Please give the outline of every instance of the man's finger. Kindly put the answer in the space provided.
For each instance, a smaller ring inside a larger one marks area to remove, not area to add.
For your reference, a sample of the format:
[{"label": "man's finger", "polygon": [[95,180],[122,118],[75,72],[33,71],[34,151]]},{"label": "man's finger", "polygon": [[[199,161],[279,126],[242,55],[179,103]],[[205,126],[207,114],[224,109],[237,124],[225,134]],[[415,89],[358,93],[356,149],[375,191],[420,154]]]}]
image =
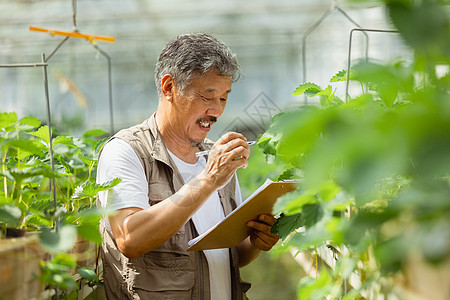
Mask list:
[{"label": "man's finger", "polygon": [[259,220],[271,226],[272,226],[276,223],[277,219],[274,216],[266,214],[262,214],[258,216],[258,220]]},{"label": "man's finger", "polygon": [[269,235],[275,235],[271,233],[271,226],[267,224],[256,221],[251,221],[247,223],[248,226],[258,231],[263,232]]},{"label": "man's finger", "polygon": [[236,139],[241,139],[245,141],[246,143],[247,139],[241,134],[236,132],[229,132],[225,134],[215,143],[218,144],[226,144],[230,141]]}]

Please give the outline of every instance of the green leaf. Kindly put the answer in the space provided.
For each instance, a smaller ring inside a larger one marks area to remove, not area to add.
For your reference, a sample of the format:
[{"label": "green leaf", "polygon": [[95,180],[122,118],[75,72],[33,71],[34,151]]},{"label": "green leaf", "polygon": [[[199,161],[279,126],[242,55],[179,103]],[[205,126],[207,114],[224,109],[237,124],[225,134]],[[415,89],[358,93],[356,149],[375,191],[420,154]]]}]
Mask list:
[{"label": "green leaf", "polygon": [[101,244],[102,242],[102,237],[99,231],[99,222],[88,222],[86,223],[82,222],[81,224],[77,226],[77,231],[80,236],[89,241],[95,242],[97,244]]},{"label": "green leaf", "polygon": [[11,204],[5,204],[0,206],[0,220],[1,220],[7,223],[16,224],[20,221],[22,214],[22,212],[20,208],[15,205]]},{"label": "green leaf", "polygon": [[332,286],[332,279],[326,269],[322,267],[319,277],[316,279],[310,277],[306,277],[300,281],[300,285],[298,291],[298,300],[321,300],[326,298],[330,294],[330,290]]},{"label": "green leaf", "polygon": [[300,85],[294,90],[293,95],[299,95],[306,94],[306,95],[311,97],[322,91],[322,89],[316,84],[308,82]]},{"label": "green leaf", "polygon": [[400,270],[407,257],[405,255],[408,247],[413,245],[405,245],[405,240],[400,235],[382,242],[375,247],[374,251],[378,262],[380,263],[381,269],[384,273],[396,272]]},{"label": "green leaf", "polygon": [[44,125],[46,126],[41,126],[37,131],[28,133],[30,135],[36,136],[37,137],[41,139],[48,145],[49,145],[50,138],[49,137],[49,130],[48,126]]},{"label": "green leaf", "polygon": [[80,186],[76,188],[74,194],[72,195],[72,199],[78,199],[91,198],[95,197],[97,193],[101,191],[105,191],[115,186],[121,182],[122,180],[119,178],[114,178],[113,180],[109,181],[106,182],[102,184],[98,184],[94,182],[90,181],[86,182],[83,186]]},{"label": "green leaf", "polygon": [[77,237],[77,231],[75,226],[71,225],[64,225],[59,228],[58,232],[48,229],[43,229],[39,236],[40,242],[43,247],[48,251],[52,253],[65,252],[71,249],[74,245],[76,241]]},{"label": "green leaf", "polygon": [[402,85],[401,80],[392,67],[379,65],[374,63],[362,63],[353,67],[354,75],[354,79],[363,82],[368,83],[372,90],[376,91],[383,102],[389,109],[393,104],[397,97],[399,90]]},{"label": "green leaf", "polygon": [[61,144],[65,145],[69,147],[75,147],[73,139],[67,136],[59,136],[55,138],[52,143],[54,145]]},{"label": "green leaf", "polygon": [[332,182],[327,182],[322,184],[319,194],[320,199],[325,202],[328,202],[335,198],[335,197],[338,193],[340,190],[339,186],[336,183]]},{"label": "green leaf", "polygon": [[55,256],[51,261],[53,264],[70,268],[75,267],[76,263],[76,260],[70,255],[66,253],[62,253],[55,255]]},{"label": "green leaf", "polygon": [[41,143],[35,140],[29,140],[22,139],[18,140],[11,140],[5,143],[5,145],[6,145],[23,150],[24,150],[31,155],[38,155],[42,153],[42,151],[46,150],[46,147]]},{"label": "green leaf", "polygon": [[318,96],[320,96],[320,101],[321,105],[325,107],[330,105],[334,99],[334,95],[332,95],[332,87],[329,85],[327,88],[321,91],[316,94]]},{"label": "green leaf", "polygon": [[17,123],[21,125],[26,125],[26,128],[30,129],[39,127],[41,125],[41,121],[38,119],[34,117],[30,116],[27,116],[23,118]]},{"label": "green leaf", "polygon": [[275,181],[280,181],[285,180],[296,179],[300,177],[301,175],[301,173],[299,169],[297,168],[290,168],[288,169],[287,169],[281,174],[277,177]]},{"label": "green leaf", "polygon": [[322,95],[328,98],[329,98],[332,92],[332,88],[331,85],[328,85],[327,88],[321,91],[316,94],[318,96]]},{"label": "green leaf", "polygon": [[324,214],[324,210],[322,206],[321,205],[316,203],[317,204],[307,204],[303,206],[302,211],[303,219],[304,221],[304,225],[308,228],[313,226],[321,220]]},{"label": "green leaf", "polygon": [[276,147],[279,141],[280,137],[280,135],[273,134],[269,132],[265,132],[260,138],[258,142],[259,147],[264,151],[262,153],[275,155],[276,153]]},{"label": "green leaf", "polygon": [[62,156],[59,156],[58,159],[59,163],[63,166],[67,174],[72,175],[74,171],[73,167],[72,167],[66,162]]},{"label": "green leaf", "polygon": [[81,209],[77,212],[74,215],[75,219],[80,219],[82,220],[87,219],[91,220],[94,219],[98,219],[98,221],[101,217],[115,213],[115,209],[113,209],[94,206],[93,207],[85,208],[86,209]]},{"label": "green leaf", "polygon": [[317,198],[308,191],[298,190],[286,194],[280,197],[275,204],[273,212],[276,214],[282,212],[286,214],[295,214],[301,211],[304,205],[309,204],[317,203],[318,202]]},{"label": "green leaf", "polygon": [[13,125],[17,122],[17,114],[13,112],[9,113],[0,113],[0,128],[5,128],[9,127]]},{"label": "green leaf", "polygon": [[288,235],[296,230],[303,225],[303,222],[302,217],[300,213],[296,214],[287,216],[283,214],[278,218],[276,222],[273,226],[271,230],[272,233],[277,233],[280,237],[284,241]]},{"label": "green leaf", "polygon": [[65,253],[61,253],[56,255],[51,261],[41,261],[41,275],[37,278],[42,282],[48,285],[55,286],[63,290],[72,289],[76,287],[76,283],[71,274],[71,269],[76,265],[75,259],[69,255]]},{"label": "green leaf", "polygon": [[109,133],[105,131],[100,129],[92,129],[87,131],[83,134],[83,136],[84,138],[89,137],[96,137],[103,136]]},{"label": "green leaf", "polygon": [[96,274],[93,270],[89,268],[84,267],[79,269],[78,268],[77,272],[82,278],[87,280],[88,281],[93,282],[91,281],[95,281],[98,279]]},{"label": "green leaf", "polygon": [[27,178],[35,177],[38,176],[42,175],[49,178],[55,178],[59,176],[56,173],[51,171],[50,167],[46,166],[41,166],[43,167],[37,167],[21,169],[15,168],[8,169],[4,172],[0,172],[0,174],[5,175],[9,180],[20,182]]},{"label": "green leaf", "polygon": [[34,227],[38,228],[47,227],[51,227],[53,222],[44,216],[38,215],[38,213],[32,213],[31,215],[27,217],[26,222],[28,227]]},{"label": "green leaf", "polygon": [[92,164],[90,163],[95,161],[92,159],[90,159],[83,154],[79,153],[81,154],[78,154],[78,158],[87,165],[90,166],[88,165]]},{"label": "green leaf", "polygon": [[347,70],[342,70],[340,71],[333,76],[330,80],[330,82],[336,82],[345,81],[347,80],[346,71]]}]

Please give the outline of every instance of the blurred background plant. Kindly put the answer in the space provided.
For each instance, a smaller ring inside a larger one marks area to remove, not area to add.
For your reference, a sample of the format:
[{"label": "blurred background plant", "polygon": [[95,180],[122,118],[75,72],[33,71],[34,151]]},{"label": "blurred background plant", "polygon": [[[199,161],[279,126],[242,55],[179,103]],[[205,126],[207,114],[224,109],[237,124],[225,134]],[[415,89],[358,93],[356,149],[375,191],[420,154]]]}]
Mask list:
[{"label": "blurred background plant", "polygon": [[[308,82],[296,87],[294,94],[318,98],[321,106],[304,106],[278,114],[272,120],[271,126],[259,139],[258,143],[268,162],[276,166],[269,172],[261,168],[262,176],[271,176],[275,179],[296,179],[300,181],[297,191],[280,197],[273,211],[280,217],[274,229],[284,240],[277,252],[286,252],[294,249],[299,252],[309,252],[316,261],[315,266],[322,271],[314,278],[305,277],[299,282],[298,299],[323,299],[327,297],[349,299],[362,297],[372,299],[376,297],[410,299],[400,287],[411,279],[411,266],[425,262],[446,268],[447,279],[442,279],[439,268],[433,269],[443,285],[436,290],[428,287],[424,299],[445,299],[448,295],[448,277],[450,253],[450,76],[449,72],[450,54],[450,31],[448,3],[441,1],[386,1],[386,7],[392,22],[406,42],[414,50],[414,59],[411,64],[400,60],[384,63],[368,60],[353,65],[348,79],[363,86],[362,92],[348,95],[348,99],[339,99],[331,85],[324,87]],[[333,268],[320,268],[326,264],[317,261],[320,247],[331,249],[336,264]],[[345,84],[348,74],[341,70],[330,81]],[[348,283],[352,274],[356,274],[361,282],[352,288]],[[411,281],[408,288],[415,289],[418,282]],[[278,171],[278,176],[273,176],[272,170]]]},{"label": "blurred background plant", "polygon": [[[105,140],[105,130],[88,130],[81,138],[60,134],[53,131],[51,137],[47,125],[41,126],[41,121],[30,116],[18,120],[16,113],[0,113],[0,128],[1,172],[2,188],[0,194],[0,217],[2,228],[2,239],[9,237],[11,231],[26,235],[34,231],[39,234],[39,241],[43,248],[54,256],[51,261],[41,261],[42,273],[39,277],[44,283],[64,289],[75,288],[75,282],[70,271],[77,266],[78,255],[88,255],[84,253],[69,253],[80,239],[100,244],[101,238],[98,228],[100,219],[106,212],[96,207],[95,200],[97,192],[107,190],[120,182],[120,178],[100,185],[95,182],[95,178],[98,153]],[[52,144],[54,168],[52,169],[50,148]],[[89,254],[95,256],[95,251]],[[80,276],[87,274],[86,270]]]}]

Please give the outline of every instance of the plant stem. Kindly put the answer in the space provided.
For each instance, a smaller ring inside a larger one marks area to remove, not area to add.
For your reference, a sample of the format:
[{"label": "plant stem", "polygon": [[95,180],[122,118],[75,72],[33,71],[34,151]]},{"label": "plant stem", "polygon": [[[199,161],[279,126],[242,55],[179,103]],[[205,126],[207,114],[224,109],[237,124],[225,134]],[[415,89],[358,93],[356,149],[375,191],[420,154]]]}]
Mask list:
[{"label": "plant stem", "polygon": [[13,202],[14,198],[14,192],[13,192],[16,188],[16,182],[13,182],[12,190],[11,197],[11,202]]},{"label": "plant stem", "polygon": [[315,249],[315,262],[316,274],[317,278],[319,276],[318,261],[318,253],[316,247]]},{"label": "plant stem", "polygon": [[26,221],[26,214],[27,213],[23,212],[19,223],[19,227],[17,228],[22,229],[25,227]]},{"label": "plant stem", "polygon": [[87,181],[89,181],[91,177],[92,170],[95,164],[93,161],[91,161],[89,167],[88,177]]},{"label": "plant stem", "polygon": [[[2,172],[5,172],[6,170],[6,165],[5,165],[7,153],[8,148],[6,148],[5,153],[2,159]],[[3,182],[4,182],[4,187],[5,199],[7,199],[8,195],[7,196],[8,192],[7,185],[7,179],[5,175]]]}]

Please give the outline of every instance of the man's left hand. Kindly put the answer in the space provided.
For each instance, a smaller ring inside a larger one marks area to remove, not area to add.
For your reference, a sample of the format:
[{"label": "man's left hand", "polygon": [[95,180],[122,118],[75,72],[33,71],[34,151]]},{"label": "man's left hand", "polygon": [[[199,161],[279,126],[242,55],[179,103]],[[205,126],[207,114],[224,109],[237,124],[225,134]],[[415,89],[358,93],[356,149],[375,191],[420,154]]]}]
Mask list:
[{"label": "man's left hand", "polygon": [[276,218],[271,215],[265,214],[260,214],[256,220],[249,221],[246,225],[250,227],[255,230],[250,236],[250,240],[252,245],[258,249],[265,251],[269,251],[277,242],[279,238],[278,234],[271,233],[271,227],[276,223]]}]

